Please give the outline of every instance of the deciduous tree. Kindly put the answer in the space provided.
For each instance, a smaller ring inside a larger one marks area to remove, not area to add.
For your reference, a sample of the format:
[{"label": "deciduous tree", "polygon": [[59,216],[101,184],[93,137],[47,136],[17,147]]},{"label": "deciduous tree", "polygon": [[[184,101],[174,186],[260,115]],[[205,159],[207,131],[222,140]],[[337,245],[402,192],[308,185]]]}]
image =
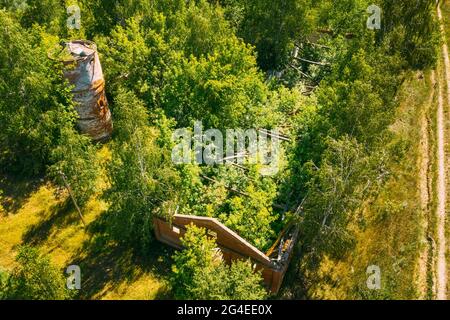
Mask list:
[{"label": "deciduous tree", "polygon": [[184,249],[174,255],[173,275],[171,281],[173,290],[177,298],[181,299],[204,300],[234,300],[238,299],[247,300],[257,300],[264,299],[267,295],[266,291],[261,285],[262,279],[260,273],[255,273],[251,266],[250,262],[246,262],[242,261],[233,263],[231,267],[226,266],[222,260],[221,253],[216,247],[215,241],[207,236],[206,230],[190,225],[182,240]]},{"label": "deciduous tree", "polygon": [[[40,254],[36,248],[26,246],[22,246],[19,250],[16,260],[18,265],[12,271],[8,278],[7,276],[6,284],[3,295],[3,299],[36,300],[64,300],[70,298],[66,286],[66,282],[62,272],[51,263],[49,257]],[[1,290],[0,295],[1,298]]]}]

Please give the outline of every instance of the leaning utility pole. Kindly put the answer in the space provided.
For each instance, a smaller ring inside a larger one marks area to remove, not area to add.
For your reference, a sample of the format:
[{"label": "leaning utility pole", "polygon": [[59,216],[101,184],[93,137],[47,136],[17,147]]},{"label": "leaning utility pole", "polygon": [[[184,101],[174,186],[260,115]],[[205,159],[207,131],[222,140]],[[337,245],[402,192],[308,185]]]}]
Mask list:
[{"label": "leaning utility pole", "polygon": [[70,196],[76,209],[77,210],[84,227],[86,227],[86,224],[84,218],[78,205],[74,196],[71,188],[64,173],[61,171],[59,171],[59,172],[67,190],[68,190]]}]

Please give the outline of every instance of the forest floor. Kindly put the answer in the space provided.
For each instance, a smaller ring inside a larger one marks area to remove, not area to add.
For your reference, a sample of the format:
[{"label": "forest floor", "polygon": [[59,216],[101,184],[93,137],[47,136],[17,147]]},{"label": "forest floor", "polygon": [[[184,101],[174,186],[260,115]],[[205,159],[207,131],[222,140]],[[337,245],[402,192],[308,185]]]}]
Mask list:
[{"label": "forest floor", "polygon": [[[9,177],[0,177],[0,189],[4,191],[3,200],[6,213],[0,215],[0,269],[11,270],[15,264],[14,260],[18,246],[25,243],[38,247],[41,252],[49,255],[53,263],[64,270],[70,265],[79,265],[82,273],[82,289],[80,293],[80,299],[161,299],[170,298],[170,293],[167,287],[167,279],[172,263],[171,258],[173,251],[167,247],[155,242],[146,259],[137,255],[131,250],[111,243],[97,234],[93,227],[93,222],[97,220],[107,208],[99,194],[91,200],[83,211],[88,227],[84,229],[75,210],[68,197],[67,193],[58,191],[49,183],[40,179],[29,181],[18,181]],[[98,152],[99,161],[108,161],[110,155],[106,146]],[[104,182],[100,181],[100,190]]]}]

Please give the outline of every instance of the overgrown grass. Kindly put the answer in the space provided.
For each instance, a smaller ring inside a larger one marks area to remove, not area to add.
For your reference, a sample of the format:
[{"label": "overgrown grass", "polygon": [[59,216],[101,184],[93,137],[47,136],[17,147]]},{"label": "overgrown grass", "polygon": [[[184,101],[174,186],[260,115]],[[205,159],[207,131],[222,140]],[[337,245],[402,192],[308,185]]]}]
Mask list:
[{"label": "overgrown grass", "polygon": [[[390,177],[376,198],[365,204],[357,224],[350,227],[356,232],[356,245],[346,256],[337,261],[325,257],[320,263],[318,270],[310,274],[307,268],[300,266],[301,272],[295,276],[297,266],[292,266],[288,278],[289,284],[283,293],[284,297],[324,299],[415,299],[419,297],[417,278],[419,257],[422,250],[426,249],[427,243],[422,239],[425,233],[423,220],[424,214],[421,209],[419,186],[420,114],[433,105],[428,107],[431,88],[428,74],[422,77],[415,73],[407,76],[399,94],[399,105],[395,122],[390,129],[393,138],[388,148],[395,148],[401,156],[397,159],[393,158],[389,160]],[[369,276],[366,272],[369,266],[379,266],[381,271],[381,290],[368,290],[367,281]],[[434,144],[430,143],[430,149]]]},{"label": "overgrown grass", "polygon": [[[394,299],[417,299],[421,297],[419,290],[419,261],[421,252],[428,249],[426,238],[430,231],[425,229],[429,223],[433,228],[433,216],[436,199],[431,196],[429,209],[424,213],[421,207],[420,184],[420,161],[422,149],[420,145],[421,137],[421,116],[425,115],[428,121],[429,127],[428,155],[430,163],[430,172],[434,174],[436,167],[435,159],[436,151],[435,135],[436,93],[430,105],[430,96],[432,89],[429,72],[422,77],[415,74],[410,74],[401,89],[399,96],[400,105],[398,109],[395,123],[391,128],[394,138],[393,144],[402,145],[406,153],[396,161],[392,159],[389,164],[391,177],[373,203],[368,204],[364,216],[367,226],[361,230],[358,236],[358,245],[356,250],[348,260],[353,266],[358,266],[358,271],[354,277],[355,282],[349,290],[355,298]],[[382,278],[382,290],[368,290],[366,283],[367,276],[366,269],[370,265],[380,266]],[[430,195],[436,195],[434,184],[436,180],[434,176],[429,176],[431,185]],[[430,297],[429,289],[426,296]]]},{"label": "overgrown grass", "polygon": [[[418,262],[421,250],[428,245],[422,241],[421,235],[426,232],[423,225],[419,186],[419,160],[421,150],[420,145],[420,116],[425,110],[429,101],[430,87],[429,76],[419,77],[415,74],[411,74],[403,86],[399,95],[400,105],[398,109],[396,121],[391,128],[394,138],[392,143],[404,147],[405,154],[397,161],[392,159],[389,165],[391,177],[373,203],[368,203],[363,218],[365,225],[358,233],[356,250],[343,262],[343,266],[347,265],[354,271],[347,276],[348,282],[346,291],[356,298],[395,299],[415,299],[419,297],[417,280],[418,274]],[[368,290],[366,283],[368,276],[365,270],[372,265],[380,266],[382,285],[381,290]]]},{"label": "overgrown grass", "polygon": [[[71,264],[80,265],[82,273],[82,289],[79,294],[80,299],[145,299],[166,298],[169,294],[167,287],[166,275],[170,269],[172,251],[156,242],[147,259],[136,256],[130,248],[121,248],[96,235],[92,226],[107,208],[106,204],[101,200],[100,193],[89,202],[83,212],[88,228],[85,230],[66,192],[55,190],[51,183],[39,179],[34,181],[19,181],[9,178],[3,178],[0,187],[3,191],[4,214],[0,216],[0,269],[11,270],[15,264],[14,260],[17,247],[22,244],[30,244],[39,248],[41,252],[49,255],[54,263],[63,271]],[[99,161],[108,161],[110,156],[107,147],[103,147],[98,154]],[[99,184],[100,190],[105,188],[105,181],[100,180]]]},{"label": "overgrown grass", "polygon": [[450,3],[447,1],[443,1],[445,2],[441,4],[441,10],[447,35],[447,43],[450,47],[450,39],[449,35],[450,31]]},{"label": "overgrown grass", "polygon": [[[450,48],[450,4],[447,0],[441,5],[441,9],[443,17],[446,34],[446,41],[449,48]],[[446,122],[445,124],[447,129],[446,132],[446,154],[450,156],[450,145],[449,141],[450,125],[450,107],[448,103],[447,99],[444,99],[445,112],[446,118]],[[446,230],[447,248],[448,248],[448,242],[450,238],[450,229],[448,216],[447,214],[446,226]],[[450,275],[450,254],[448,249],[447,252],[446,256],[447,264],[447,274]],[[450,195],[447,191],[447,213],[448,211],[448,207],[450,204]],[[450,190],[450,180],[447,171],[447,190]],[[447,278],[447,288],[450,288],[450,278],[448,275]],[[447,155],[447,161],[446,165],[448,166],[449,157]],[[441,56],[441,63],[443,66],[443,61]],[[446,88],[447,91],[450,88]]]}]

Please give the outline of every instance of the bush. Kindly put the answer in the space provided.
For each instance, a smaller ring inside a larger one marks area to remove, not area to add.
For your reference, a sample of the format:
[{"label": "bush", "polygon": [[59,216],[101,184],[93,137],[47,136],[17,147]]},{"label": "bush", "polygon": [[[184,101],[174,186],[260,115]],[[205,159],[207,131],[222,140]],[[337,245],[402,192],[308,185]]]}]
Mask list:
[{"label": "bush", "polygon": [[207,230],[190,225],[182,241],[185,250],[176,253],[174,257],[175,263],[172,268],[174,273],[171,279],[172,285],[176,298],[180,299],[203,300],[262,300],[268,295],[262,285],[262,278],[260,273],[255,273],[249,261],[242,261],[234,262],[230,267],[224,264],[220,252],[216,247],[215,241],[208,238],[206,231]]},{"label": "bush", "polygon": [[0,284],[0,295],[3,299],[24,300],[64,300],[70,298],[66,286],[66,282],[62,274],[50,261],[48,257],[40,254],[38,250],[29,246],[21,246],[16,259],[18,266],[14,268],[10,275],[5,283],[5,275],[3,275],[3,285]]}]

